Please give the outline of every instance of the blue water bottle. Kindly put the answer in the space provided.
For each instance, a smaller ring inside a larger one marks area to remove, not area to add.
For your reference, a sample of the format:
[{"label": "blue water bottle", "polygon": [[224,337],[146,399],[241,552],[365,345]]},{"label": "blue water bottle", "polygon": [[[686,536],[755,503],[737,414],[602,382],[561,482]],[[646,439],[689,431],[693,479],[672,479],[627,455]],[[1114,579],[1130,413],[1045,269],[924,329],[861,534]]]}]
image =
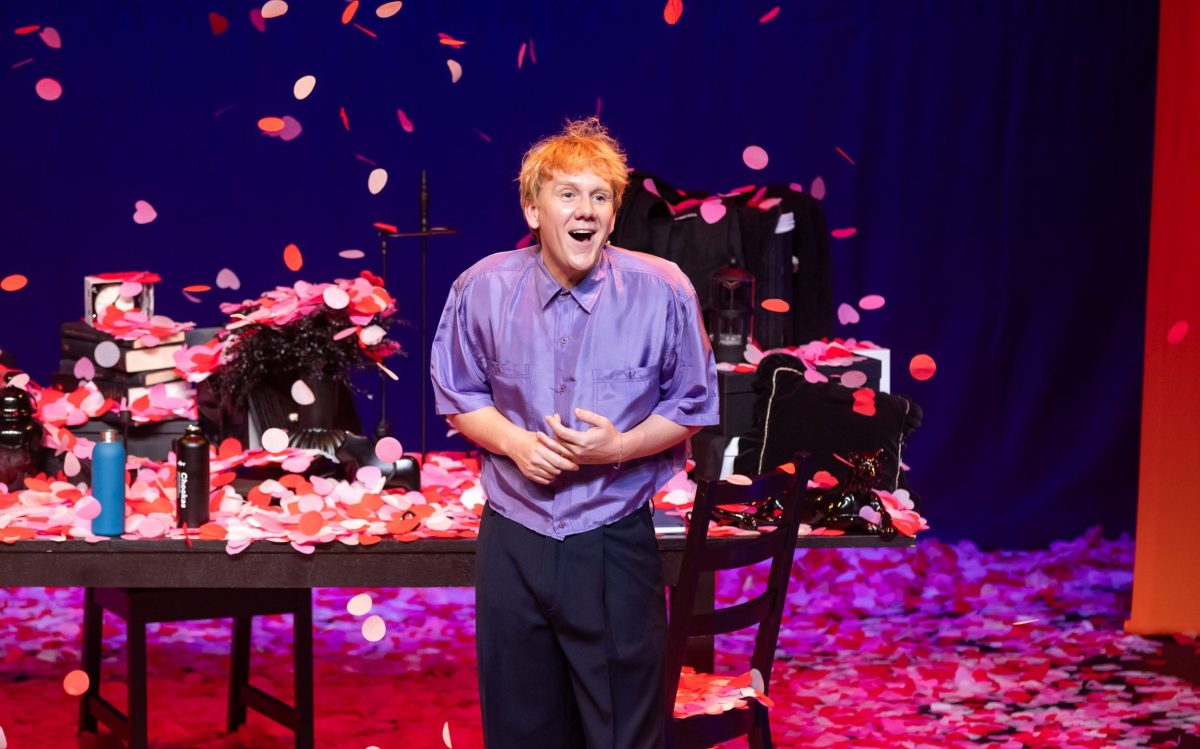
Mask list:
[{"label": "blue water bottle", "polygon": [[92,532],[98,536],[121,536],[125,529],[125,469],[126,461],[125,450],[117,432],[112,430],[105,430],[101,435],[101,441],[95,444],[92,455],[92,494],[99,502],[101,506],[100,514],[92,520]]}]

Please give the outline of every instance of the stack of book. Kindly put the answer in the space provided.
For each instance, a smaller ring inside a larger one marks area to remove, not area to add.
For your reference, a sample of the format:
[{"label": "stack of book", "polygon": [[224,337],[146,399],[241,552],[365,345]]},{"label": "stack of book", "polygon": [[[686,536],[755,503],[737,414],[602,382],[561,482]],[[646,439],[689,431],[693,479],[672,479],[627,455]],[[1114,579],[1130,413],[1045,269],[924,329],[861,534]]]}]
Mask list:
[{"label": "stack of book", "polygon": [[[86,357],[93,362],[95,371],[93,382],[103,394],[116,400],[124,398],[131,402],[144,395],[148,395],[150,387],[165,383],[168,396],[185,397],[191,392],[189,384],[181,379],[174,369],[174,354],[183,348],[184,333],[178,333],[149,346],[133,341],[119,340],[81,320],[62,323],[61,328],[60,370],[56,380],[64,384],[78,385],[78,379],[74,375],[76,365],[79,359]],[[112,342],[119,349],[119,358],[110,368],[95,363],[97,346],[104,342]]]}]

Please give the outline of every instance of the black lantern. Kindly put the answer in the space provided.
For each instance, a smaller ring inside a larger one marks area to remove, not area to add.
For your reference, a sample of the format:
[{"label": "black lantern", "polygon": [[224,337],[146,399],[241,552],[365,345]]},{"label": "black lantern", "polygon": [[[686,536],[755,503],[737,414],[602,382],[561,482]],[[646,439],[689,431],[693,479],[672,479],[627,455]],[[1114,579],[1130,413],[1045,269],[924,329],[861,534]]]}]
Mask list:
[{"label": "black lantern", "polygon": [[0,482],[13,489],[26,477],[35,472],[37,451],[40,446],[43,428],[33,417],[34,411],[28,392],[11,385],[0,390]]},{"label": "black lantern", "polygon": [[715,273],[710,278],[706,325],[716,361],[736,364],[744,361],[744,351],[752,336],[755,279],[752,273],[732,265]]}]

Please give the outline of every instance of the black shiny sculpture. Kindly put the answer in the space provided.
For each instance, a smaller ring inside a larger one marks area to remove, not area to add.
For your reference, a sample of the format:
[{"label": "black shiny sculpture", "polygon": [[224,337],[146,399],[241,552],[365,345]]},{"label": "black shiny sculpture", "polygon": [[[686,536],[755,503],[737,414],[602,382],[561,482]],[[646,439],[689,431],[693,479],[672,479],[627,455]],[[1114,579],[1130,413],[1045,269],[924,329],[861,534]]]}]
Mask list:
[{"label": "black shiny sculpture", "polygon": [[41,425],[34,418],[34,407],[27,392],[17,387],[9,385],[0,390],[0,481],[12,490],[23,487],[23,479],[35,472],[37,453],[40,448],[43,430]]},{"label": "black shiny sculpture", "polygon": [[[886,539],[895,538],[897,531],[886,508],[877,494],[873,491],[880,478],[883,467],[884,449],[867,452],[848,452],[843,460],[850,466],[849,475],[845,481],[827,489],[810,489],[807,495],[808,517],[805,521],[812,525],[854,533],[878,535]],[[878,514],[878,522],[871,520]]]}]

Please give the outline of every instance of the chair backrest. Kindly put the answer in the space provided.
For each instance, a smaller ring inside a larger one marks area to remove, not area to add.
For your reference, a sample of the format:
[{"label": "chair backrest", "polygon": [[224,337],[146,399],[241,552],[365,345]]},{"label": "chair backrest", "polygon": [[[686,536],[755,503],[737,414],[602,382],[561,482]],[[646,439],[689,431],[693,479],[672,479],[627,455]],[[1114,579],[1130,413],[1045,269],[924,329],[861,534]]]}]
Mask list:
[{"label": "chair backrest", "polygon": [[[684,662],[688,638],[728,633],[758,625],[758,630],[750,666],[762,675],[765,693],[769,685],[775,649],[785,602],[800,518],[800,506],[807,480],[808,454],[798,453],[792,463],[752,478],[749,484],[703,480],[699,481],[677,584],[672,590],[665,662],[665,684],[669,720]],[[696,599],[701,573],[746,568],[767,559],[772,560],[765,591],[747,601],[711,611],[696,612]],[[752,536],[708,537],[708,522],[715,506],[733,504],[746,505],[774,498],[782,507],[782,517],[774,530]]]}]

